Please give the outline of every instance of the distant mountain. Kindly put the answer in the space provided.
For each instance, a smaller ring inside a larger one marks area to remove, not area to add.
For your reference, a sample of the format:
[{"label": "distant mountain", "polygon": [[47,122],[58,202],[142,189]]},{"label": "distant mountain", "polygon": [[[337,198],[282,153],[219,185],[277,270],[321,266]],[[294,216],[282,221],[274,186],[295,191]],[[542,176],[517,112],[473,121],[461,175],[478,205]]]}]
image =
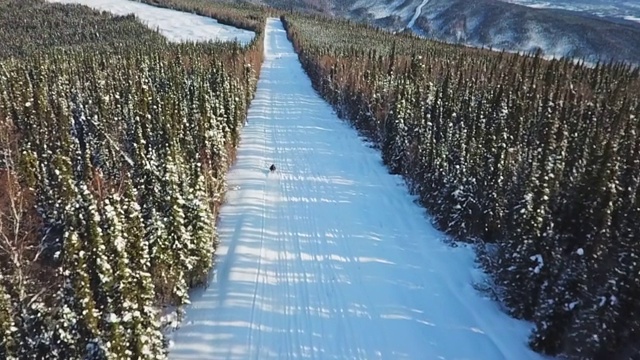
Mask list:
[{"label": "distant mountain", "polygon": [[520,52],[531,52],[540,49],[545,55],[557,57],[566,56],[580,58],[593,62],[599,59],[606,61],[611,60],[631,62],[640,65],[640,1],[637,5],[628,0],[407,0],[249,0],[273,6],[317,11],[368,23],[393,31],[409,30],[426,37],[474,46],[481,46]]},{"label": "distant mountain", "polygon": [[617,19],[625,19],[640,22],[640,1],[622,0],[502,0],[502,1],[519,4],[531,7],[544,8],[552,8],[577,11],[606,18]]},{"label": "distant mountain", "polygon": [[[418,34],[445,41],[523,52],[542,50],[546,55],[559,57],[564,56],[583,58],[590,61],[616,59],[614,60],[640,63],[640,23],[619,18],[615,19],[604,18],[584,12],[547,8],[537,8],[494,0],[421,0],[375,1],[359,0],[353,2],[351,10],[344,15],[350,18],[369,22],[379,26],[398,31],[408,27]],[[387,3],[387,8],[382,11],[380,3]],[[414,12],[421,6],[419,13]]]}]

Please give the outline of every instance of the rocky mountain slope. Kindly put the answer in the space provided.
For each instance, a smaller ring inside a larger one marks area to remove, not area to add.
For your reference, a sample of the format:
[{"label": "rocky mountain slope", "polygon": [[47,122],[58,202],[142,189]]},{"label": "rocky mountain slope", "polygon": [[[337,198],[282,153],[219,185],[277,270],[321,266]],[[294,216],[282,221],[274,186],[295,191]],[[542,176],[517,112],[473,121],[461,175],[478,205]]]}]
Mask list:
[{"label": "rocky mountain slope", "polygon": [[492,0],[430,0],[423,8],[412,29],[420,34],[451,42],[460,42],[465,44],[528,52],[540,49],[546,54],[552,56],[567,56],[585,58],[590,61],[613,59],[640,63],[640,24],[629,21],[612,21],[583,13],[559,9],[541,8],[534,8]]},{"label": "rocky mountain slope", "polygon": [[575,11],[558,8],[546,8],[532,0],[527,0],[529,6],[496,0],[301,0],[293,1],[271,0],[251,0],[273,6],[317,11],[368,23],[394,31],[410,30],[420,35],[444,41],[522,52],[543,51],[545,55],[557,57],[566,56],[581,58],[591,62],[612,60],[640,63],[640,23],[622,18],[596,16],[586,11]]}]

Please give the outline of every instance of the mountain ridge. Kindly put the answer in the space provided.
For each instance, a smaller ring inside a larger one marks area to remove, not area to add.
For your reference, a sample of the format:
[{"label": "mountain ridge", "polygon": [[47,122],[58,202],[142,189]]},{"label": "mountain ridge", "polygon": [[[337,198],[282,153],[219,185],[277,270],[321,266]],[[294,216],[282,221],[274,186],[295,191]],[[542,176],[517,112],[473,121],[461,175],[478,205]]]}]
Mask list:
[{"label": "mountain ridge", "polygon": [[[598,61],[617,61],[640,64],[640,23],[615,17],[604,17],[582,11],[545,7],[534,7],[496,0],[301,0],[284,3],[280,0],[247,0],[253,3],[308,12],[320,13],[366,23],[391,31],[397,32],[410,30],[418,35],[437,40],[477,47],[482,47],[508,51],[530,53],[540,50],[548,57],[572,57],[594,63]],[[420,14],[415,13],[420,8]]]}]

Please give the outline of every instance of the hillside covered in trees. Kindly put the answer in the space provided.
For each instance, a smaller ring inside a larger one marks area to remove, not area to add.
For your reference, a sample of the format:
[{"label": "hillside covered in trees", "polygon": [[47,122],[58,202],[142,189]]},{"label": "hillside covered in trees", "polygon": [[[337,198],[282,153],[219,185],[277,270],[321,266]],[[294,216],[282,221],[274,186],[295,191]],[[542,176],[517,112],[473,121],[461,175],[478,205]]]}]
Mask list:
[{"label": "hillside covered in trees", "polygon": [[0,79],[0,359],[87,359],[164,358],[165,350],[161,309],[187,304],[189,287],[205,284],[217,243],[214,220],[225,193],[224,175],[233,157],[259,72],[262,54],[261,20],[239,24],[259,34],[247,48],[231,43],[172,44],[131,17],[115,17],[80,6],[54,5],[34,0],[25,1],[1,0],[0,26],[3,42]]},{"label": "hillside covered in trees", "polygon": [[477,243],[478,259],[492,280],[483,286],[515,317],[529,320],[536,324],[529,343],[536,351],[579,359],[627,359],[640,357],[640,264],[640,84],[638,68],[612,63],[590,67],[568,60],[552,61],[422,40],[408,34],[394,35],[353,23],[291,13],[281,14],[270,8],[195,0],[143,0],[150,4],[198,13],[258,33],[248,47],[227,43],[172,44],[131,17],[114,17],[79,6],[46,4],[41,0],[0,0],[0,31],[0,63],[0,359],[165,358],[162,310],[187,304],[189,288],[206,284],[217,244],[215,220],[225,195],[224,176],[233,159],[262,63],[264,16],[281,15],[304,67],[316,89],[342,116],[378,147],[390,172],[400,174],[439,227],[454,239]]}]

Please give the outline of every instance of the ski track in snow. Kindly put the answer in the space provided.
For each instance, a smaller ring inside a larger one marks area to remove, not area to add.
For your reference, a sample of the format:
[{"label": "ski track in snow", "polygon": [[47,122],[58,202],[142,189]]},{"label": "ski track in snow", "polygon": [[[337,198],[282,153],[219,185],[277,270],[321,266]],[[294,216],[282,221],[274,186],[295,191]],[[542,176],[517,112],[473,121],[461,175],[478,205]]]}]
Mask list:
[{"label": "ski track in snow", "polygon": [[414,14],[407,25],[408,30],[409,29],[412,29],[417,19],[418,19],[422,12],[423,7],[431,0],[422,0],[422,2],[416,9]]},{"label": "ski track in snow", "polygon": [[241,29],[219,23],[214,19],[185,12],[151,6],[146,4],[127,0],[46,0],[53,3],[76,4],[85,5],[101,11],[107,11],[117,15],[135,14],[140,21],[152,29],[159,29],[161,34],[172,42],[197,41],[237,41],[242,44],[248,44],[255,36],[254,32]]},{"label": "ski track in snow", "polygon": [[[501,312],[494,302],[479,295],[471,285],[483,275],[474,265],[473,251],[467,247],[449,247],[442,242],[443,235],[431,226],[422,209],[416,205],[399,178],[388,174],[377,151],[369,148],[347,124],[337,118],[331,107],[315,93],[279,20],[269,18],[265,41],[265,58],[256,96],[251,105],[235,162],[228,174],[229,191],[220,215],[218,230],[221,243],[208,288],[194,291],[181,326],[171,333],[170,358],[187,360],[226,359],[491,359],[540,359],[525,344],[531,324],[513,319]],[[279,168],[274,174],[267,170],[272,162]]]}]

